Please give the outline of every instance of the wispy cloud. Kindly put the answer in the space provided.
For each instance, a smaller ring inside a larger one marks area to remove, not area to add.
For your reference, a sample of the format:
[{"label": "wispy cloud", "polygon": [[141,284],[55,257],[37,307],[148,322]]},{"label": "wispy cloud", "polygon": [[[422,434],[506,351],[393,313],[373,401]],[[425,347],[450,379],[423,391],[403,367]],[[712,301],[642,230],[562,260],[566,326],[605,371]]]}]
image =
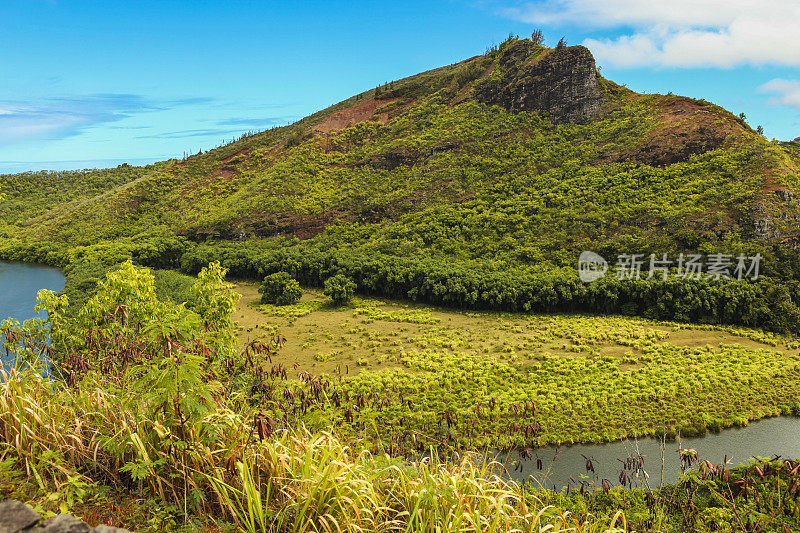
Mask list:
[{"label": "wispy cloud", "polygon": [[137,94],[95,94],[79,96],[57,96],[33,100],[12,100],[0,101],[0,146],[32,140],[53,139],[61,139],[79,134],[96,125],[116,122],[139,113],[171,109],[179,106],[201,104],[212,100],[207,98],[193,98],[165,101],[156,101]]},{"label": "wispy cloud", "polygon": [[153,127],[151,126],[147,126],[141,125],[143,126],[108,126],[109,129],[122,130],[139,130],[150,129]]},{"label": "wispy cloud", "polygon": [[176,107],[188,105],[208,104],[216,101],[216,99],[212,97],[193,97],[191,98],[185,98],[181,99],[169,100],[164,103],[166,109],[170,109]]},{"label": "wispy cloud", "polygon": [[732,67],[743,64],[760,65],[766,64],[800,66],[800,36],[796,21],[800,19],[800,2],[784,0],[546,0],[501,6],[500,12],[509,17],[534,24],[551,25],[570,24],[591,28],[620,30],[622,34],[614,38],[586,39],[583,44],[590,48],[601,63],[625,67],[649,66]]},{"label": "wispy cloud", "polygon": [[150,135],[137,136],[136,139],[172,139],[198,137],[216,137],[226,135],[241,133],[242,129],[219,129],[209,128],[207,129],[192,129],[157,133]]},{"label": "wispy cloud", "polygon": [[246,130],[259,130],[266,129],[273,126],[287,124],[298,119],[294,116],[278,116],[274,117],[248,118],[237,117],[220,120],[213,123],[220,128],[208,128],[190,129],[156,133],[148,135],[144,135],[135,137],[139,139],[172,139],[198,137],[220,137],[225,136],[238,135],[242,133]]},{"label": "wispy cloud", "polygon": [[765,93],[777,95],[771,99],[769,103],[780,105],[786,105],[800,109],[800,81],[776,78],[759,87],[759,91]]},{"label": "wispy cloud", "polygon": [[278,116],[276,117],[252,118],[231,118],[217,122],[218,125],[225,126],[242,126],[265,127],[280,125],[284,125],[295,121],[299,118],[295,116]]}]

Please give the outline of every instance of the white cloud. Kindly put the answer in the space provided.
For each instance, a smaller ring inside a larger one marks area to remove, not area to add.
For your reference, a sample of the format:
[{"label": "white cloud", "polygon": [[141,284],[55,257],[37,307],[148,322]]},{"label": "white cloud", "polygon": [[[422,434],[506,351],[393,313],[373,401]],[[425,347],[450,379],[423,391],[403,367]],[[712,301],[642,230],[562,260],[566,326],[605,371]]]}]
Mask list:
[{"label": "white cloud", "polygon": [[778,94],[769,101],[774,104],[791,106],[800,109],[800,81],[788,80],[776,78],[759,87],[759,91],[766,93]]},{"label": "white cloud", "polygon": [[96,125],[118,121],[138,113],[168,109],[178,106],[209,102],[209,98],[190,98],[170,101],[156,102],[136,94],[95,94],[85,96],[51,97],[38,100],[22,101],[0,101],[0,146],[14,144],[30,140],[59,139],[76,135]]},{"label": "white cloud", "polygon": [[657,0],[646,1],[640,0],[549,0],[542,2],[529,2],[520,7],[504,9],[506,13],[521,20],[532,23],[581,23],[589,26],[602,27],[629,25],[717,26],[729,24],[741,16],[757,16],[765,11],[792,10],[792,0],[673,0],[669,1]]},{"label": "white cloud", "polygon": [[501,10],[507,16],[530,23],[547,25],[570,24],[594,28],[616,29],[625,32],[621,36],[603,39],[586,39],[583,44],[590,48],[600,63],[626,67],[661,65],[699,67],[706,66],[729,67],[746,64],[800,65],[800,32],[796,23],[800,18],[800,2],[793,0],[547,0]]}]

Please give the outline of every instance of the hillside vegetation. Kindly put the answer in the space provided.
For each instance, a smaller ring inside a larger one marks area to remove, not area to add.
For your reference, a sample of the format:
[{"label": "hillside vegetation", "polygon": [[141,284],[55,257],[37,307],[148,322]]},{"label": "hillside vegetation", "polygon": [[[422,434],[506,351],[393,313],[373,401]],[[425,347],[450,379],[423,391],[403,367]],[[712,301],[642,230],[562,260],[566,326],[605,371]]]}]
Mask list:
[{"label": "hillside vegetation", "polygon": [[[290,235],[306,238],[319,234],[330,224],[368,226],[376,245],[388,239],[408,241],[408,234],[419,235],[423,242],[403,242],[410,251],[475,257],[521,248],[573,247],[588,242],[618,243],[625,238],[666,239],[678,247],[748,235],[753,229],[747,214],[767,191],[798,187],[798,162],[795,148],[765,142],[739,118],[707,102],[672,95],[638,95],[596,75],[598,92],[602,95],[602,113],[585,123],[555,123],[540,113],[516,112],[477,101],[474,94],[502,78],[510,57],[533,63],[579,47],[549,50],[526,40],[512,39],[488,54],[368,91],[290,126],[262,132],[188,159],[139,169],[125,166],[105,171],[6,175],[1,182],[10,199],[0,215],[26,235],[81,244],[158,229],[193,238]],[[440,237],[433,230],[448,229],[447,218],[462,220],[462,227]],[[530,261],[540,259],[531,253],[514,259]]]},{"label": "hillside vegetation", "polygon": [[[129,258],[146,265],[194,272],[218,259],[237,276],[255,279],[284,270],[303,283],[320,286],[325,279],[340,271],[353,278],[362,292],[462,307],[514,310],[617,312],[657,318],[748,325],[786,332],[800,326],[799,300],[800,258],[796,250],[800,153],[796,143],[767,142],[737,116],[709,102],[671,95],[640,95],[601,77],[585,47],[545,48],[535,41],[512,37],[486,54],[371,89],[289,126],[253,134],[207,152],[154,165],[68,173],[27,173],[0,177],[0,186],[7,197],[0,211],[0,257],[66,265],[92,256],[112,265]],[[752,283],[673,280],[640,282],[609,280],[587,287],[574,274],[581,250],[594,250],[613,262],[618,253],[671,254],[686,252],[762,255],[762,279]]]}]

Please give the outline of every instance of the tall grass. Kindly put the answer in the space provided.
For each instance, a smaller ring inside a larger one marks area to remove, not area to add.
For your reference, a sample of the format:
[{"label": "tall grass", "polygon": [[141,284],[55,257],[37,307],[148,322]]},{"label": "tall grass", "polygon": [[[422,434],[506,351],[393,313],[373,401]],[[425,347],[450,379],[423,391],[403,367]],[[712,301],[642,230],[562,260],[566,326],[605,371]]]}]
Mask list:
[{"label": "tall grass", "polygon": [[180,442],[171,437],[177,429],[163,426],[157,417],[144,414],[122,390],[116,390],[89,376],[76,388],[66,388],[35,373],[3,370],[0,388],[0,436],[3,459],[14,458],[25,471],[58,484],[79,473],[88,484],[98,482],[121,489],[143,489],[189,513],[235,522],[242,531],[404,531],[448,532],[565,531],[585,532],[625,530],[624,517],[620,514],[608,525],[594,524],[525,496],[519,486],[494,474],[494,464],[475,465],[469,458],[454,464],[426,461],[407,463],[348,446],[329,433],[312,434],[303,429],[279,431],[261,441],[253,428],[252,418],[219,404],[199,423],[187,428]]}]

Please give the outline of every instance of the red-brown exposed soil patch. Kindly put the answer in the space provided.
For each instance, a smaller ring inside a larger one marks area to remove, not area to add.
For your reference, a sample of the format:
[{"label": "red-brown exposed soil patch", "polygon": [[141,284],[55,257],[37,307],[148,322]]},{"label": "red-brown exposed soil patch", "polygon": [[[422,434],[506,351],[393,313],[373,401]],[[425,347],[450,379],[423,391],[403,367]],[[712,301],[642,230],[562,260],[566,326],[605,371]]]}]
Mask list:
[{"label": "red-brown exposed soil patch", "polygon": [[246,155],[249,153],[250,149],[249,148],[245,148],[228,157],[221,160],[222,163],[227,163],[229,162],[236,157],[240,155]]},{"label": "red-brown exposed soil patch", "polygon": [[639,146],[629,151],[612,155],[609,159],[618,161],[630,160],[655,166],[663,166],[688,160],[691,156],[701,154],[722,147],[730,137],[741,137],[742,127],[731,117],[724,117],[712,106],[686,97],[674,96],[663,96],[652,103],[659,108],[659,123]]},{"label": "red-brown exposed soil patch", "polygon": [[761,196],[764,197],[768,195],[777,191],[783,191],[787,190],[785,186],[780,183],[776,178],[773,172],[769,172],[765,177],[764,182],[761,189]]},{"label": "red-brown exposed soil patch", "polygon": [[313,127],[313,132],[323,134],[334,133],[350,126],[376,118],[384,124],[390,120],[389,111],[376,114],[377,109],[389,103],[399,100],[401,98],[389,98],[379,100],[373,99],[369,99],[337,112],[330,115]]},{"label": "red-brown exposed soil patch", "polygon": [[220,177],[228,179],[235,176],[239,173],[229,168],[224,168],[214,171],[210,176],[210,178]]}]

